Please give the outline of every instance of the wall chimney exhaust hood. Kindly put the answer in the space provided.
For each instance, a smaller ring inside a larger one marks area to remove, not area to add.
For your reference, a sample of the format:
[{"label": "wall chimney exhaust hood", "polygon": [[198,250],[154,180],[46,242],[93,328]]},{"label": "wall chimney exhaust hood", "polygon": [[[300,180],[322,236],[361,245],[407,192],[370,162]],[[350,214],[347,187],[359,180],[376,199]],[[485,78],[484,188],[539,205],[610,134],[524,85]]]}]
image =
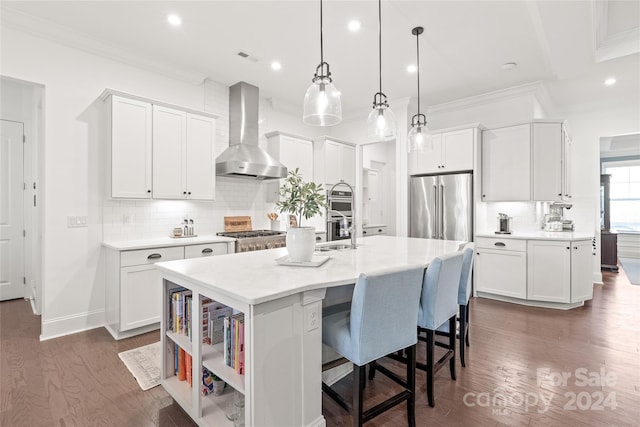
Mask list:
[{"label": "wall chimney exhaust hood", "polygon": [[258,146],[258,125],[259,91],[257,87],[244,82],[238,82],[229,88],[229,146],[216,160],[216,175],[260,180],[286,178],[288,169]]}]

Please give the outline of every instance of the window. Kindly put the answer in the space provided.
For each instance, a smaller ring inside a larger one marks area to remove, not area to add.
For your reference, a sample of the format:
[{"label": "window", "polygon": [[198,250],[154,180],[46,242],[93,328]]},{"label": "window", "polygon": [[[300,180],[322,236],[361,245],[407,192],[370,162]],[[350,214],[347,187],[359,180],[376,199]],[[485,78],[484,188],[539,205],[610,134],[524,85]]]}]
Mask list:
[{"label": "window", "polygon": [[619,232],[631,232],[640,233],[640,159],[631,160],[603,162],[603,172],[610,175],[610,208],[611,228]]}]

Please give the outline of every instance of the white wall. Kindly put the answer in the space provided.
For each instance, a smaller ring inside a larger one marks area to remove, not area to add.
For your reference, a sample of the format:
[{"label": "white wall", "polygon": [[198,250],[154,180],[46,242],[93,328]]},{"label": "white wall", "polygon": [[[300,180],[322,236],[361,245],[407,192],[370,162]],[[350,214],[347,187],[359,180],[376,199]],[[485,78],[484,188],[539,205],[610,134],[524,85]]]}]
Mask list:
[{"label": "white wall", "polygon": [[[219,179],[216,202],[106,201],[104,174],[104,116],[98,96],[108,88],[198,110],[206,109],[222,115],[218,122],[219,153],[227,146],[228,121],[225,107],[228,103],[228,89],[214,83],[214,89],[205,106],[204,86],[183,82],[46,40],[3,26],[1,43],[2,59],[0,71],[2,75],[42,84],[45,91],[45,128],[46,143],[43,154],[45,192],[43,196],[44,212],[42,306],[42,340],[104,325],[104,273],[101,244],[104,236],[116,238],[120,236],[168,234],[170,227],[186,213],[192,213],[201,232],[218,231],[223,228],[222,216],[236,214],[253,215],[255,228],[268,228],[266,213],[272,206],[266,204],[261,182]],[[300,119],[274,112],[269,119],[280,130],[301,133]],[[88,228],[66,228],[68,215],[88,216]]]}]

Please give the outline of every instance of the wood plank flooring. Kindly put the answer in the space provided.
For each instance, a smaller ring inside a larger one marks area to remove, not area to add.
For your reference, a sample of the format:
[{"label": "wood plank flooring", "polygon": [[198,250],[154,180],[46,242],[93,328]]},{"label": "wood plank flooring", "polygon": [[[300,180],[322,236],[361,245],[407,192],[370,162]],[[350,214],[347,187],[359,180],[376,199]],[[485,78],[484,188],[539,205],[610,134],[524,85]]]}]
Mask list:
[{"label": "wood plank flooring", "polygon": [[[583,307],[568,311],[533,308],[483,299],[471,299],[471,347],[467,349],[467,368],[461,368],[458,360],[458,381],[450,381],[446,368],[440,372],[435,380],[436,408],[427,407],[424,372],[417,372],[417,426],[640,426],[640,286],[630,285],[622,269],[619,274],[603,272],[605,284],[594,286],[594,299]],[[193,422],[160,386],[144,393],[117,356],[119,352],[157,341],[160,335],[155,332],[117,342],[102,328],[39,343],[40,317],[32,315],[28,301],[17,300],[0,303],[0,426],[193,426]],[[351,425],[351,418],[326,395],[323,400],[323,411],[329,427]],[[366,383],[366,408],[376,402],[376,397],[392,393],[395,385],[381,375],[377,375],[375,381]],[[402,404],[370,422],[368,426],[406,426],[405,408]],[[602,372],[605,376],[604,384],[582,384],[581,379],[590,375],[599,378]],[[336,386],[346,394],[347,377]],[[565,385],[559,380],[563,374],[568,377]],[[424,357],[424,348],[420,347],[419,357]]]}]

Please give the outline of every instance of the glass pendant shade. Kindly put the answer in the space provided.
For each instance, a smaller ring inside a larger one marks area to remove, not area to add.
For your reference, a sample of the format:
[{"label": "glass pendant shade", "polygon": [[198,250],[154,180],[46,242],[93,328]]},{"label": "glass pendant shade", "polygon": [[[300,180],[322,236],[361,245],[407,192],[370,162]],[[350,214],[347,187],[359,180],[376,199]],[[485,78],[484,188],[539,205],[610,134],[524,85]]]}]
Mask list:
[{"label": "glass pendant shade", "polygon": [[303,109],[303,122],[308,125],[319,126],[331,126],[340,123],[342,119],[342,115],[340,93],[332,83],[330,77],[321,76],[314,78],[312,83],[307,90],[304,98]]},{"label": "glass pendant shade", "polygon": [[367,119],[367,136],[371,139],[383,139],[396,137],[396,121],[395,116],[391,109],[386,104],[376,104],[370,113]]},{"label": "glass pendant shade", "polygon": [[423,153],[426,150],[433,150],[431,135],[426,126],[418,125],[419,126],[412,127],[408,135],[408,151],[411,152]]}]

